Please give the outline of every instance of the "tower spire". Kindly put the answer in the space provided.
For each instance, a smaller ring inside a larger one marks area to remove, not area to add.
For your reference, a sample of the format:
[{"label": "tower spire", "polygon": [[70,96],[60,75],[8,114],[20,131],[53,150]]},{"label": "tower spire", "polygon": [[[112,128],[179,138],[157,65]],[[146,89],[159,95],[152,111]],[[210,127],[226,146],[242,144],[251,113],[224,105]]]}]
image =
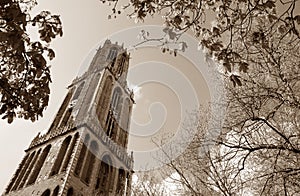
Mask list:
[{"label": "tower spire", "polygon": [[129,122],[133,103],[133,99],[126,84],[126,80],[129,63],[129,56],[123,47],[106,40],[102,47],[100,46],[93,59],[87,72],[75,79],[69,87],[65,98],[47,133],[43,135],[38,134],[32,141],[26,152],[26,153],[15,174],[6,189],[4,195],[10,196],[29,195],[41,195],[45,196],[56,195],[64,196],[75,195],[130,195],[130,186],[131,178],[133,163],[133,158],[126,152],[128,139]]}]

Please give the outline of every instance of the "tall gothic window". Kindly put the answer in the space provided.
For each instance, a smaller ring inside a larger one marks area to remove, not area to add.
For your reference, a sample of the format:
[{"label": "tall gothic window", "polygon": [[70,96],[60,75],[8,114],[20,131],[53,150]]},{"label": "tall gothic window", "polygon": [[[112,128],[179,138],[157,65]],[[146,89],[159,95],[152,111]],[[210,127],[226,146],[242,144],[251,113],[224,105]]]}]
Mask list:
[{"label": "tall gothic window", "polygon": [[70,187],[67,192],[67,196],[73,196],[74,195],[74,191],[72,187]]},{"label": "tall gothic window", "polygon": [[56,187],[53,192],[52,196],[58,196],[59,190],[59,186],[56,186]]},{"label": "tall gothic window", "polygon": [[87,149],[86,145],[88,144],[90,137],[88,134],[85,136],[84,143],[83,142],[82,146],[79,157],[77,161],[77,164],[75,169],[75,173],[78,177],[80,173],[82,168],[83,162],[82,160],[84,160],[86,153]]},{"label": "tall gothic window", "polygon": [[115,48],[111,48],[107,57],[107,60],[114,60],[116,58],[117,54],[117,49]]},{"label": "tall gothic window", "polygon": [[72,154],[75,146],[79,138],[79,133],[77,132],[74,137],[70,146],[68,149],[68,151],[65,157],[65,159],[63,163],[62,170],[62,172],[66,171],[68,165],[70,161],[71,157]]},{"label": "tall gothic window", "polygon": [[68,148],[69,144],[71,140],[71,136],[68,136],[62,143],[61,147],[55,161],[51,171],[50,176],[52,176],[58,174],[58,173],[60,169],[64,158]]},{"label": "tall gothic window", "polygon": [[119,62],[117,73],[118,77],[119,75],[120,77],[123,72],[123,69],[125,65],[126,59],[126,55],[127,54],[123,53],[121,58]]},{"label": "tall gothic window", "polygon": [[85,82],[82,82],[77,88],[75,93],[72,99],[73,100],[79,99],[78,98],[84,86]]},{"label": "tall gothic window", "polygon": [[91,182],[90,181],[91,174],[92,174],[95,161],[95,155],[99,149],[97,142],[93,140],[90,144],[90,147],[87,156],[85,160],[85,164],[83,168],[82,176],[81,178],[87,183]]},{"label": "tall gothic window", "polygon": [[112,163],[110,158],[107,154],[106,156],[104,156],[102,161],[101,161],[97,178],[96,185],[95,189],[99,189],[104,192],[108,192],[109,189],[111,184],[112,170]]},{"label": "tall gothic window", "polygon": [[118,113],[117,108],[118,110],[118,106],[120,103],[121,93],[122,95],[121,90],[120,88],[116,88],[114,91],[112,98],[111,105],[111,107],[113,111]]},{"label": "tall gothic window", "polygon": [[74,89],[73,87],[68,93],[63,102],[53,122],[50,128],[50,130],[53,128],[57,127],[59,123],[60,122],[62,117],[65,112],[66,108],[67,110],[67,106],[68,106],[72,96]]},{"label": "tall gothic window", "polygon": [[42,194],[41,196],[50,196],[51,191],[48,189],[46,189]]},{"label": "tall gothic window", "polygon": [[35,154],[28,167],[26,170],[25,174],[24,175],[21,180],[20,185],[19,184],[18,188],[22,188],[23,187],[25,183],[28,178],[29,175],[32,170],[32,169],[37,161],[38,158],[41,151],[41,149],[39,149]]},{"label": "tall gothic window", "polygon": [[36,164],[31,174],[27,184],[30,185],[28,184],[33,184],[36,180],[44,163],[49,152],[51,147],[51,145],[48,145],[43,151]]},{"label": "tall gothic window", "polygon": [[60,124],[60,127],[66,126],[70,119],[72,119],[72,116],[71,116],[73,109],[71,106],[69,109],[68,107],[68,109],[65,113],[63,118]]},{"label": "tall gothic window", "polygon": [[115,122],[113,114],[110,111],[109,114],[107,116],[105,128],[106,128],[106,132],[107,136],[108,136],[114,140],[116,139],[116,134],[117,130],[116,132],[117,126],[114,124],[117,122]]},{"label": "tall gothic window", "polygon": [[105,81],[103,86],[102,91],[100,95],[99,101],[97,105],[96,113],[100,122],[102,126],[103,128],[104,126],[103,119],[105,119],[107,109],[108,109],[110,97],[111,97],[112,84],[112,80],[113,81],[111,76],[108,76]]},{"label": "tall gothic window", "polygon": [[117,192],[119,195],[123,195],[124,193],[123,194],[125,187],[125,179],[126,181],[125,176],[125,172],[123,168],[120,168],[118,174],[118,179],[117,188]]}]

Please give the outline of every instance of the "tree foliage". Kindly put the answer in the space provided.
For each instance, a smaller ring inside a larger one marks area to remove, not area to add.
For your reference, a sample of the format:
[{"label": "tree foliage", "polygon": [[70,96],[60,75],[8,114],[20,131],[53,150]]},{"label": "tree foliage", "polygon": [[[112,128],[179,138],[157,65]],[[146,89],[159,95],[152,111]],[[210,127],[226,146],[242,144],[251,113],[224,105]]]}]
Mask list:
[{"label": "tree foliage", "polygon": [[[193,140],[181,155],[175,159],[172,159],[172,154],[176,151],[177,147],[172,145],[170,147],[165,153],[165,156],[170,159],[164,166],[156,170],[137,174],[139,178],[132,188],[134,195],[173,195],[218,196],[217,188],[213,186],[213,180],[208,178],[208,175],[211,174],[211,170],[208,155],[201,152],[202,144],[204,143],[206,131],[208,127],[209,115],[210,111],[206,108],[202,107],[201,110],[192,113],[188,123],[186,121],[182,132],[188,133],[183,135],[182,142],[183,146],[185,142],[190,141],[187,137],[190,136],[189,132],[194,132],[194,128],[198,131]],[[161,154],[157,156],[153,155],[155,160],[165,160],[165,158],[160,158]],[[161,194],[160,190],[165,190],[165,194]],[[197,116],[197,120],[193,117]],[[159,148],[161,144],[157,144]]]},{"label": "tree foliage", "polygon": [[[273,51],[261,49],[259,53],[249,63],[249,69],[240,79],[243,85],[234,87],[231,81],[225,81],[226,103],[213,103],[226,105],[226,115],[219,136],[213,139],[213,146],[211,139],[205,135],[210,132],[208,125],[211,121],[217,120],[212,113],[202,108],[199,111],[197,121],[193,124],[184,126],[187,131],[196,129],[198,133],[189,147],[181,156],[167,164],[169,170],[165,175],[174,172],[178,173],[181,178],[177,180],[185,189],[185,195],[294,195],[300,195],[300,128],[299,124],[300,120],[300,56],[299,43],[282,40],[279,48]],[[279,39],[275,33],[270,39],[275,44]],[[204,149],[199,153],[199,149]]]},{"label": "tree foliage", "polygon": [[[195,37],[199,40],[199,44],[208,56],[224,69],[222,74],[230,80],[225,80],[226,103],[227,107],[225,120],[220,136],[214,139],[215,145],[210,147],[201,157],[198,152],[207,141],[202,133],[210,131],[201,126],[195,126],[200,133],[182,156],[168,164],[169,168],[181,176],[180,182],[186,189],[187,194],[194,195],[209,195],[202,192],[202,186],[213,195],[219,194],[224,195],[300,195],[300,172],[299,168],[300,152],[300,131],[299,127],[300,101],[300,42],[299,27],[300,23],[299,2],[295,0],[288,1],[262,0],[199,0],[195,1],[187,0],[131,0],[123,7],[128,10],[128,16],[142,22],[149,16],[159,15],[163,16],[165,27],[164,31],[168,36],[170,42],[178,42],[182,33],[193,32]],[[151,39],[146,31],[143,35],[144,41],[158,41],[162,44],[168,44],[160,39]],[[110,1],[113,8],[112,15],[116,16],[119,0]],[[200,116],[198,125],[202,123],[204,118]],[[167,50],[163,46],[161,50]]]},{"label": "tree foliage", "polygon": [[[299,43],[282,40],[279,48],[273,51],[267,50],[261,50],[249,63],[249,70],[240,78],[243,85],[234,87],[230,81],[225,82],[226,100],[226,114],[225,121],[219,136],[213,139],[215,145],[205,146],[207,142],[211,142],[206,135],[209,130],[207,125],[210,121],[214,121],[214,115],[203,109],[199,109],[198,120],[194,125],[185,126],[188,130],[197,129],[198,133],[189,147],[179,158],[167,164],[168,168],[181,176],[180,182],[188,195],[241,195],[245,194],[254,195],[300,195],[300,172],[299,168],[300,152],[300,78],[300,56]],[[279,38],[275,35],[271,38],[275,44]],[[199,149],[207,149],[203,154],[199,154]],[[203,194],[203,190],[208,191]]]},{"label": "tree foliage", "polygon": [[[229,80],[226,86],[228,99],[227,114],[224,126],[219,136],[213,139],[213,144],[211,138],[207,136],[210,120],[215,121],[210,109],[201,108],[197,115],[197,120],[189,124],[185,124],[184,129],[188,132],[197,129],[197,134],[182,155],[166,164],[159,172],[165,178],[170,178],[170,174],[175,173],[181,178],[175,178],[173,182],[178,189],[178,195],[223,195],[227,196],[238,195],[300,195],[300,172],[299,168],[300,152],[299,105],[294,98],[299,95],[299,65],[297,70],[292,70],[288,76],[282,77],[282,70],[271,70],[274,75],[268,74],[269,68],[256,69],[255,73],[247,73],[242,86],[234,88]],[[164,188],[163,180],[160,185],[148,172],[147,176],[134,190],[144,194],[152,190],[154,186]],[[270,84],[269,80],[275,81]],[[257,77],[261,78],[256,82]],[[183,142],[188,141],[183,138]],[[157,171],[152,174],[156,175]],[[283,81],[286,85],[282,85]]]},{"label": "tree foliage", "polygon": [[[300,131],[299,126],[300,102],[300,83],[299,42],[290,42],[283,40],[279,47],[273,51],[267,49],[261,50],[255,61],[250,61],[252,66],[248,73],[243,76],[242,81],[244,85],[238,88],[233,88],[227,84],[228,112],[224,128],[224,139],[217,142],[227,150],[223,155],[225,160],[235,155],[235,167],[232,172],[238,176],[242,176],[241,183],[246,187],[253,187],[254,194],[263,195],[296,195],[300,193],[300,172],[299,168],[300,150]],[[274,44],[278,39],[278,37],[272,37]]]},{"label": "tree foliage", "polygon": [[[53,15],[48,11],[43,11],[39,14],[33,17],[29,13],[32,7],[36,5],[36,0],[1,0],[0,5],[0,93],[0,115],[2,115],[2,119],[7,119],[8,123],[11,123],[15,117],[18,117],[35,121],[38,117],[43,115],[43,111],[48,104],[50,90],[48,85],[51,81],[50,72],[50,67],[45,58],[46,54],[51,61],[55,56],[54,51],[49,47],[49,43],[58,36],[62,36],[62,25],[58,15]],[[40,40],[36,41],[32,41],[28,32],[28,28],[33,26],[37,27]]]},{"label": "tree foliage", "polygon": [[140,173],[136,173],[134,174],[136,179],[132,184],[132,188],[131,195],[136,196],[144,195],[151,196],[164,196],[171,195],[170,190],[169,192],[168,188],[163,181],[163,177],[162,179],[160,175],[157,171],[154,175],[154,173],[150,171],[148,176],[147,172],[142,172]]},{"label": "tree foliage", "polygon": [[[181,34],[189,31],[193,32],[194,36],[199,40],[199,44],[205,51],[207,55],[215,60],[223,67],[225,72],[234,85],[242,85],[240,76],[249,69],[250,63],[261,50],[271,52],[277,50],[280,46],[282,42],[289,42],[298,44],[300,40],[299,30],[300,20],[300,13],[296,13],[297,7],[300,3],[295,0],[287,1],[265,0],[199,0],[195,1],[189,0],[163,0],[128,0],[120,9],[118,5],[120,0],[109,0],[101,2],[108,2],[112,7],[112,16],[116,17],[122,9],[127,10],[129,18],[135,18],[136,21],[144,21],[149,16],[153,16],[158,15],[162,16],[166,30],[171,42],[177,42]],[[156,39],[151,39],[147,38],[148,41],[159,41]],[[277,37],[275,43],[273,37]],[[166,51],[165,46],[161,50]]]}]

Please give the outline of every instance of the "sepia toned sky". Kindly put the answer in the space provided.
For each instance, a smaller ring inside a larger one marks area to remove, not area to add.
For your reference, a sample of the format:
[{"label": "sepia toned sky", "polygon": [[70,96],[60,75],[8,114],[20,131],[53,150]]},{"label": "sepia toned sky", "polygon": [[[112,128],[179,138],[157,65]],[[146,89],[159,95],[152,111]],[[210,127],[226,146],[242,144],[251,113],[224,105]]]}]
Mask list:
[{"label": "sepia toned sky", "polygon": [[[129,38],[131,43],[138,42],[138,40],[132,40],[137,37],[138,31],[134,34],[129,29],[132,27],[148,25],[160,25],[160,19],[154,19],[150,18],[144,24],[135,24],[134,21],[130,21],[123,15],[117,19],[107,20],[107,16],[110,12],[109,7],[104,5],[96,0],[85,1],[75,0],[72,1],[68,0],[63,1],[59,0],[40,0],[38,6],[34,8],[33,13],[37,13],[41,10],[49,10],[51,13],[60,15],[63,23],[63,29],[64,33],[63,37],[55,40],[51,44],[56,53],[56,58],[50,62],[52,66],[51,70],[52,78],[50,101],[47,109],[44,113],[44,117],[34,123],[20,119],[16,119],[12,124],[8,124],[6,121],[0,120],[0,127],[1,134],[0,141],[0,192],[2,193],[19,164],[24,155],[24,151],[29,145],[34,136],[39,132],[48,129],[66,94],[66,88],[78,73],[81,67],[87,65],[82,65],[89,61],[88,54],[93,54],[99,43],[107,38],[111,38],[113,42],[117,41],[120,43],[125,42],[125,46],[129,46],[127,42]],[[206,104],[210,99],[207,85],[199,70],[193,64],[190,57],[182,56],[175,58],[171,55],[162,54],[160,49],[153,47],[145,47],[140,49],[131,51],[131,57],[130,68],[128,77],[130,87],[136,91],[136,103],[134,107],[132,121],[132,126],[129,149],[135,151],[147,151],[155,149],[155,145],[150,142],[153,136],[172,135],[180,127],[180,123],[184,120],[185,114],[198,104]]]},{"label": "sepia toned sky", "polygon": [[[29,145],[34,136],[38,133],[48,129],[66,94],[66,88],[77,74],[86,68],[98,45],[107,38],[124,44],[130,49],[130,45],[138,42],[138,34],[141,29],[146,29],[145,25],[161,25],[160,17],[149,18],[143,23],[136,24],[133,20],[128,20],[125,15],[109,20],[107,16],[110,12],[110,8],[97,0],[84,1],[78,0],[38,0],[39,5],[32,10],[34,15],[42,10],[48,10],[55,14],[59,14],[62,20],[64,36],[55,40],[51,44],[56,53],[55,59],[50,62],[52,79],[50,100],[48,108],[44,113],[44,117],[33,123],[17,118],[11,125],[0,119],[0,158],[0,195],[4,190],[24,155],[24,151]],[[206,67],[203,58],[195,48],[198,44],[189,41],[187,52],[175,58],[171,55],[163,54],[159,48],[153,47],[142,47],[137,50],[130,50],[131,57],[128,78],[130,88],[134,88],[136,103],[133,110],[129,142],[129,151],[136,152],[137,164],[149,163],[150,157],[144,152],[155,151],[156,146],[152,141],[159,143],[159,138],[172,138],[181,129],[182,123],[188,117],[187,113],[198,105],[205,104],[211,100],[209,93],[209,87],[212,83],[207,82],[206,70],[198,69]],[[294,12],[300,14],[300,7],[298,2]],[[155,26],[149,30],[158,30]]]}]

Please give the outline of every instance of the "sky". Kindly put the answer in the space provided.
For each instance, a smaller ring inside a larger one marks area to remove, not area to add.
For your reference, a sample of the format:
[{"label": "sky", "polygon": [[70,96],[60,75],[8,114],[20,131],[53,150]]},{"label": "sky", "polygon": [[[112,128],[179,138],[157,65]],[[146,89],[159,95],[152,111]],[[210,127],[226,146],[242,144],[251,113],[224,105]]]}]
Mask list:
[{"label": "sky", "polygon": [[[111,12],[109,7],[96,0],[87,1],[73,0],[43,0],[32,10],[33,14],[45,9],[54,14],[59,14],[63,23],[64,36],[55,40],[51,44],[56,53],[55,59],[50,62],[52,79],[50,101],[43,117],[34,123],[20,119],[15,119],[12,125],[3,120],[0,121],[0,155],[1,159],[0,166],[0,193],[4,190],[25,154],[24,151],[29,145],[34,136],[38,133],[48,129],[67,92],[66,88],[80,71],[87,63],[95,50],[102,41],[108,38],[120,43],[125,42],[125,46],[130,47],[130,43],[138,42],[137,37],[139,30],[145,28],[157,32],[159,27],[146,25],[159,25],[162,20],[150,18],[143,24],[136,24],[133,20],[129,21],[124,15],[115,19],[108,20],[107,15]],[[189,52],[176,58],[171,55],[161,53],[160,48],[150,47],[143,47],[137,50],[130,50],[131,54],[130,67],[128,78],[130,87],[134,89],[136,101],[132,115],[129,145],[130,151],[137,152],[137,164],[143,165],[146,151],[156,151],[156,146],[149,141],[154,138],[165,137],[173,137],[178,131],[188,112],[198,104],[206,104],[210,99],[209,88],[207,84],[207,70],[200,70],[195,64],[204,64],[202,56],[196,59],[194,54],[197,44],[188,36],[190,45]]]}]

